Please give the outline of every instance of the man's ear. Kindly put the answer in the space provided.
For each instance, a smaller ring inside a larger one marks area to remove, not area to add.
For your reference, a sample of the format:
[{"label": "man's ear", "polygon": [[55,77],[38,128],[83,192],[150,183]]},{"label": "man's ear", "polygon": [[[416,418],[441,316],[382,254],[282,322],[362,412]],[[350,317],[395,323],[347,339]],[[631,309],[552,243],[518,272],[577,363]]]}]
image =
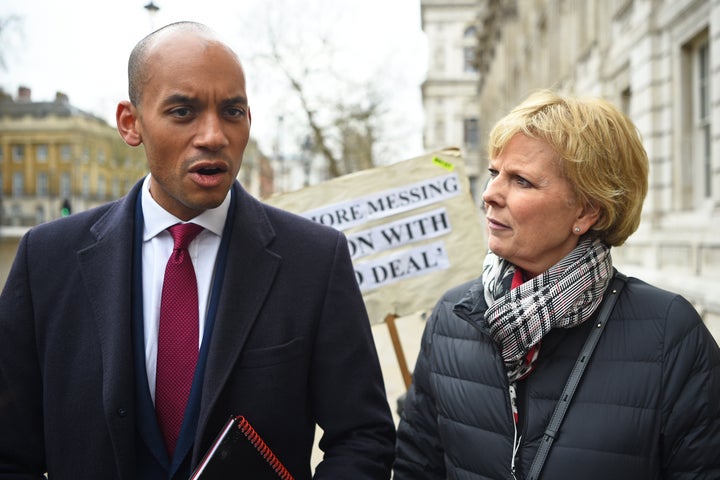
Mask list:
[{"label": "man's ear", "polygon": [[139,146],[142,142],[142,138],[137,129],[136,121],[137,119],[137,108],[129,101],[122,101],[117,105],[116,116],[117,128],[121,136],[127,144],[133,147]]}]

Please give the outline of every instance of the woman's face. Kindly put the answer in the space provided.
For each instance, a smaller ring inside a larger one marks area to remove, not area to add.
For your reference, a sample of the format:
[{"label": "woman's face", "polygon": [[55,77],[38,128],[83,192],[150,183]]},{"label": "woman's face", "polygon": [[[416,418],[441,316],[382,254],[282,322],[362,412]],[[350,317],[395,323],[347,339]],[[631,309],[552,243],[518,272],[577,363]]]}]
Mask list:
[{"label": "woman's face", "polygon": [[587,231],[597,219],[597,212],[588,212],[577,202],[571,184],[562,176],[557,155],[547,143],[518,133],[508,143],[500,155],[490,160],[489,170],[491,179],[483,195],[486,212],[489,250],[517,266],[533,277],[545,271],[566,256],[577,244],[581,235]]}]

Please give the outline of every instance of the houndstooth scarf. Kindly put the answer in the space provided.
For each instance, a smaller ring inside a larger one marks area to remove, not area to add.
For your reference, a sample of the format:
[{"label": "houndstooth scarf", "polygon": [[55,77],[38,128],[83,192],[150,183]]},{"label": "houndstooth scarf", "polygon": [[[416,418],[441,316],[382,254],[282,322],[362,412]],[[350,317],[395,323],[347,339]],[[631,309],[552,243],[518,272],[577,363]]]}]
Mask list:
[{"label": "houndstooth scarf", "polygon": [[492,337],[501,348],[501,353],[508,372],[508,377],[511,383],[527,374],[532,367],[528,361],[530,351],[552,328],[570,328],[580,324],[589,318],[601,302],[603,293],[611,277],[612,263],[609,246],[600,240],[584,239],[562,260],[543,273],[511,290],[511,282],[516,269],[514,265],[490,252],[485,259],[482,276],[485,300],[488,306],[485,316]]}]

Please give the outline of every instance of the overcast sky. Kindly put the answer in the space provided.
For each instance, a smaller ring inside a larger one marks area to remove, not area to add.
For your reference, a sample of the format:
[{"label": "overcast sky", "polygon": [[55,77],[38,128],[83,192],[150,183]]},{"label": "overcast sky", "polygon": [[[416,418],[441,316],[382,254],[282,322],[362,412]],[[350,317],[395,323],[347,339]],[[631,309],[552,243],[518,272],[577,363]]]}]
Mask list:
[{"label": "overcast sky", "polygon": [[[67,94],[72,105],[106,119],[113,126],[116,102],[127,97],[126,59],[137,41],[153,29],[174,21],[193,20],[205,23],[224,37],[242,57],[248,79],[248,92],[253,112],[252,134],[268,154],[276,137],[279,115],[284,117],[285,129],[290,129],[298,108],[292,108],[292,95],[282,77],[257,55],[268,50],[268,32],[274,30],[278,39],[300,64],[318,69],[329,63],[334,73],[342,78],[336,82],[324,79],[315,88],[330,98],[352,96],[350,83],[363,84],[371,83],[385,104],[389,125],[384,133],[391,138],[397,161],[421,154],[422,115],[420,86],[426,74],[427,52],[425,36],[420,29],[420,0],[152,0],[161,9],[153,16],[144,8],[148,0],[3,0],[0,4],[0,20],[15,16],[20,20],[5,29],[0,40],[6,69],[0,71],[0,87],[14,96],[19,85],[31,88],[33,101],[52,101],[57,91]],[[284,142],[291,149],[294,141],[290,132]],[[319,44],[325,38],[329,46]]]}]

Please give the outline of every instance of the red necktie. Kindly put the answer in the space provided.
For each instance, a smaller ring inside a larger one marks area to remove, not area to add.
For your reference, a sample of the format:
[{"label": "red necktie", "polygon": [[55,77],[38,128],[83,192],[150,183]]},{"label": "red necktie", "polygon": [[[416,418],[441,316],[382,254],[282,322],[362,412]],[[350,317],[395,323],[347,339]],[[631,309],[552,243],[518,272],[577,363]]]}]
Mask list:
[{"label": "red necktie", "polygon": [[198,291],[194,268],[187,248],[190,242],[204,229],[198,225],[188,223],[174,225],[168,229],[174,240],[174,248],[166,267],[161,299],[157,361],[155,403],[156,413],[171,458],[179,435],[187,401],[189,396],[198,355],[199,330]]}]

